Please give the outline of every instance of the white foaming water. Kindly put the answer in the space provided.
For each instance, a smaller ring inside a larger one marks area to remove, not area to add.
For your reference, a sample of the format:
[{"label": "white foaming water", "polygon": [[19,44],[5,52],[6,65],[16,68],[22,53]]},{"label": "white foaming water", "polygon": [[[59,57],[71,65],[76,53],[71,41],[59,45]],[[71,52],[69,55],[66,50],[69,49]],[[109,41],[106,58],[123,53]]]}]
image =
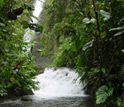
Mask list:
[{"label": "white foaming water", "polygon": [[25,31],[25,33],[23,37],[23,41],[30,44],[26,45],[26,47],[22,48],[25,50],[26,48],[26,52],[30,52],[31,50],[31,46],[30,42],[33,40],[35,33],[35,31],[30,29],[31,28],[27,28]]},{"label": "white foaming water", "polygon": [[[34,7],[33,15],[39,19],[40,13],[41,13],[43,8],[43,4],[44,0],[35,0]],[[31,18],[33,19],[33,23],[37,23],[38,22],[35,18]]]},{"label": "white foaming water", "polygon": [[[36,77],[35,81],[39,81],[39,86],[38,84],[39,90],[35,91],[32,92],[34,92],[34,96],[37,97],[41,98],[45,98],[62,97],[80,97],[85,96],[84,93],[83,89],[83,85],[80,82],[80,78],[78,78],[78,74],[73,70],[71,70],[67,68],[62,68],[55,70],[53,69],[55,68],[46,68],[43,74],[41,74],[37,76]],[[76,79],[78,80],[75,80]]]},{"label": "white foaming water", "polygon": [[[28,45],[24,48],[22,49],[26,49],[28,53],[29,51],[30,53],[31,47],[30,42],[34,39],[35,33],[35,31],[28,28],[25,30],[24,38],[23,36],[23,41],[29,43],[29,45]],[[43,4],[44,0],[35,0],[34,4],[34,8],[33,15],[37,18],[39,18],[40,14],[41,13],[43,8]],[[34,18],[32,16],[33,23],[36,24],[39,22]]]}]

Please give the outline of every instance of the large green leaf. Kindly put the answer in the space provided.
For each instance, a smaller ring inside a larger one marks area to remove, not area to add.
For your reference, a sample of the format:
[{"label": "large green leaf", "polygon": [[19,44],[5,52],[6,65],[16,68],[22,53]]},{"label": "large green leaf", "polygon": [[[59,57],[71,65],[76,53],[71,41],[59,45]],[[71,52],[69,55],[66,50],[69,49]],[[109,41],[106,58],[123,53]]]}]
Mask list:
[{"label": "large green leaf", "polygon": [[0,26],[3,27],[7,26],[5,24],[0,22]]},{"label": "large green leaf", "polygon": [[[120,32],[117,32],[116,34],[114,34],[114,36],[119,36],[119,35],[122,35],[124,33],[124,26],[121,27],[117,27],[117,28],[111,28],[109,31],[120,31]],[[120,30],[121,30],[121,31]]]},{"label": "large green leaf", "polygon": [[109,18],[110,20],[111,14],[110,13],[103,10],[100,10],[100,14],[105,18],[102,20],[107,21]]},{"label": "large green leaf", "polygon": [[112,28],[108,31],[114,31],[123,30],[124,28],[124,27],[118,27],[116,28]]},{"label": "large green leaf", "polygon": [[124,31],[120,32],[117,33],[113,35],[115,36],[118,36],[123,34],[124,32]]},{"label": "large green leaf", "polygon": [[93,43],[93,39],[92,41],[86,43],[83,47],[83,49],[84,51],[89,48],[92,47]]},{"label": "large green leaf", "polygon": [[109,88],[105,85],[102,86],[97,90],[96,95],[96,104],[100,104],[105,102],[110,95],[112,95],[113,91],[113,88],[112,88],[107,89]]},{"label": "large green leaf", "polygon": [[94,23],[95,21],[94,17],[93,19],[85,18],[84,17],[83,21],[85,24]]}]

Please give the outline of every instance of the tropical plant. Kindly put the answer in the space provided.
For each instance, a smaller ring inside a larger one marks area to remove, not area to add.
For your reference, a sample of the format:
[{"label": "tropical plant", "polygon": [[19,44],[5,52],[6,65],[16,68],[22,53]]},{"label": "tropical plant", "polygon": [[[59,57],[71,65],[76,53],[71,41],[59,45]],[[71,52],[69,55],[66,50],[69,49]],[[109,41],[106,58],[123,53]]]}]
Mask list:
[{"label": "tropical plant", "polygon": [[[0,99],[2,96],[9,95],[21,95],[28,94],[31,90],[32,88],[36,89],[35,85],[36,83],[31,79],[33,79],[33,75],[37,73],[33,66],[34,64],[33,56],[29,53],[26,53],[24,49],[22,49],[28,45],[29,44],[24,43],[23,38],[24,30],[28,27],[23,27],[25,23],[25,26],[28,25],[27,21],[30,17],[31,12],[27,11],[32,7],[27,4],[25,4],[26,2],[31,3],[26,0],[20,2],[19,0],[14,1],[12,0],[0,0]],[[39,25],[39,30],[42,30],[40,26]]]},{"label": "tropical plant", "polygon": [[[49,5],[49,10],[47,7],[47,11],[49,14],[49,16],[55,15],[56,17],[49,18],[49,22],[51,22],[50,27],[47,21],[42,22],[47,23],[45,26],[44,35],[46,34],[46,37],[52,38],[52,41],[57,41],[52,45],[57,47],[53,48],[56,53],[54,62],[55,66],[60,67],[65,66],[63,67],[68,67],[75,68],[79,74],[82,78],[81,80],[86,82],[92,87],[91,90],[92,94],[96,100],[96,106],[110,106],[108,105],[117,106],[123,106],[124,97],[123,96],[124,89],[123,85],[124,81],[123,74],[124,74],[123,70],[124,58],[123,49],[124,41],[123,43],[124,36],[123,38],[124,30],[124,14],[123,10],[124,8],[124,4],[123,0],[103,0],[105,1],[99,0],[100,1],[92,0],[70,0],[64,1],[56,0],[52,0]],[[47,25],[50,30],[47,29],[46,25]],[[65,1],[67,5],[64,5]],[[63,5],[65,6],[63,10]],[[56,43],[58,45],[53,45]],[[64,37],[64,40],[61,38]]]}]

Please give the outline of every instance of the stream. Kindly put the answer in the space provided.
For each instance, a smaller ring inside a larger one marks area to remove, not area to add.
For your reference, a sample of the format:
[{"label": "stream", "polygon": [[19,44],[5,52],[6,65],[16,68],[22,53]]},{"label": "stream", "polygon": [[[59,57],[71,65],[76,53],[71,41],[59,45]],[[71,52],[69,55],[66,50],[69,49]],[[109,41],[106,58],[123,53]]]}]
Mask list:
[{"label": "stream", "polygon": [[[61,68],[57,69],[51,68],[46,68],[44,71],[44,73],[38,75],[34,81],[38,81],[39,82],[38,87],[40,89],[36,90],[32,90],[34,94],[34,95],[23,96],[28,98],[28,100],[26,101],[22,100],[22,98],[7,100],[3,102],[0,103],[0,107],[94,107],[93,105],[93,101],[91,97],[87,95],[85,95],[83,88],[83,83],[80,82],[80,77],[78,77],[78,75],[75,71],[68,68]],[[35,0],[34,4],[34,8],[33,15],[39,18],[40,14],[42,10],[44,0]],[[26,29],[25,31],[24,38],[24,42],[29,42],[32,40],[32,36],[31,33],[29,32],[33,32],[32,34],[35,35],[35,32],[29,29]],[[30,52],[31,48],[30,44],[26,49],[27,49],[27,52]],[[36,19],[33,19],[33,23],[38,23]]]},{"label": "stream", "polygon": [[83,86],[81,82],[80,83],[80,78],[79,78],[77,73],[75,73],[75,71],[68,68],[61,68],[57,69],[51,68],[46,68],[44,71],[44,73],[38,75],[34,81],[38,81],[39,82],[38,87],[40,89],[36,90],[32,90],[34,94],[34,95],[23,96],[29,100],[25,101],[21,98],[15,100],[11,100],[5,101],[0,104],[0,107],[93,107],[93,102],[91,97],[90,99],[90,96],[84,94]]},{"label": "stream", "polygon": [[20,100],[20,99],[15,101],[9,100],[11,101],[7,101],[1,104],[0,103],[0,107],[94,107],[93,104],[93,102],[91,102],[91,99],[87,98],[76,97],[70,98],[71,97],[67,98],[69,97],[63,98],[65,97],[61,98],[47,99],[42,99],[38,100],[30,101],[25,102]]}]

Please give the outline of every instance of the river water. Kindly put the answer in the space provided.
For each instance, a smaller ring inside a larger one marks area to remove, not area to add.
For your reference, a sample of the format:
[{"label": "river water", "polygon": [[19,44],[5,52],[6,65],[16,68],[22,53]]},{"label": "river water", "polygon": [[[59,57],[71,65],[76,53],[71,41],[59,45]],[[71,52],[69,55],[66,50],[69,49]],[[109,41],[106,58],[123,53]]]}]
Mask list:
[{"label": "river water", "polygon": [[[0,103],[0,107],[94,107],[92,98],[90,98],[90,96],[84,94],[83,85],[86,83],[81,83],[77,73],[74,72],[76,71],[66,68],[61,68],[57,69],[51,68],[50,69],[46,68],[44,71],[44,73],[38,75],[34,81],[38,81],[39,83],[38,87],[40,88],[36,91],[32,90],[34,94],[35,95],[24,96],[23,99],[24,97],[28,98],[28,101],[23,101],[22,98],[7,100],[3,102]],[[41,13],[43,4],[39,0],[35,0],[34,5],[35,9],[32,14],[38,18],[39,18],[40,14]],[[29,29],[26,29],[24,37],[24,42],[30,42],[32,38],[32,36],[30,32],[35,35],[35,32]],[[28,53],[30,50],[31,46],[30,46],[26,48]],[[33,19],[33,23],[37,23],[37,20]],[[45,1],[43,0],[41,0],[41,1]]]},{"label": "river water", "polygon": [[28,98],[28,101],[24,101],[20,98],[15,100],[11,100],[5,101],[0,104],[0,107],[93,107],[93,103],[91,98],[87,95],[84,94],[83,85],[84,84],[80,82],[80,78],[76,72],[75,74],[75,71],[68,68],[61,68],[57,69],[51,68],[46,68],[44,71],[44,73],[38,75],[34,81],[38,81],[39,82],[38,87],[40,89],[36,90],[33,90],[34,94],[35,95],[25,96],[23,98],[25,97]]},{"label": "river water", "polygon": [[7,101],[1,104],[0,103],[0,107],[94,107],[93,105],[93,101],[92,103],[90,98],[74,97],[71,98],[69,97],[70,98],[66,97],[67,98],[62,97],[62,98],[46,99],[42,99],[30,101],[25,101],[25,102],[20,100],[20,99],[15,101],[9,100],[11,101]]}]

